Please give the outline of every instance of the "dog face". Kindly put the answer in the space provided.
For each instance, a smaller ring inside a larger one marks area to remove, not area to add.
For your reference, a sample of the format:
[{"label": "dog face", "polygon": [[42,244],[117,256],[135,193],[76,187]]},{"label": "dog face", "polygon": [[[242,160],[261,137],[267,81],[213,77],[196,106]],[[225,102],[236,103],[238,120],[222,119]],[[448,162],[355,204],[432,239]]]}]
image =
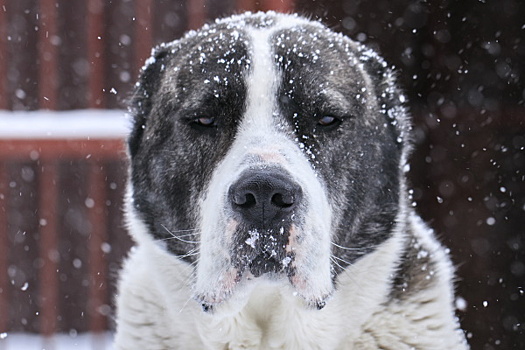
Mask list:
[{"label": "dog face", "polygon": [[194,295],[206,310],[229,299],[232,295],[258,278],[286,280],[309,305],[322,308],[335,287],[338,274],[390,237],[398,212],[402,176],[400,170],[406,156],[406,136],[409,128],[402,105],[404,98],[395,88],[392,73],[375,53],[316,23],[297,17],[271,13],[237,16],[217,22],[170,44],[160,46],[143,70],[133,100],[134,127],[130,137],[132,213],[145,223],[151,238],[163,243],[170,254],[195,266]]}]

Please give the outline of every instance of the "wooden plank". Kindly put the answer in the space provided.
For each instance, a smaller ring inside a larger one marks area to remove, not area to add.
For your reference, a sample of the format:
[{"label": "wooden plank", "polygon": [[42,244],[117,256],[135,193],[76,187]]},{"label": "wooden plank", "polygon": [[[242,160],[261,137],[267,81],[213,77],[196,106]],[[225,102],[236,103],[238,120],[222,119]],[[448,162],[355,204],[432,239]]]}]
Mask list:
[{"label": "wooden plank", "polygon": [[104,2],[101,0],[88,0],[87,4],[88,8],[87,23],[87,52],[90,71],[88,81],[88,108],[105,108],[104,93],[104,70],[105,66],[104,47],[105,38],[104,27]]},{"label": "wooden plank", "polygon": [[262,7],[261,10],[266,11],[272,10],[278,12],[286,13],[290,13],[294,11],[295,6],[294,5],[294,1],[292,0],[264,0],[261,4]]},{"label": "wooden plank", "polygon": [[135,20],[134,31],[135,43],[134,62],[133,69],[135,73],[133,77],[138,76],[139,70],[143,66],[145,61],[150,55],[151,50],[154,45],[153,34],[153,22],[154,4],[153,0],[146,0],[142,1],[135,1]]},{"label": "wooden plank", "polygon": [[59,72],[60,82],[59,80],[58,98],[59,102],[58,109],[62,110],[83,109],[88,108],[89,96],[88,84],[90,72],[90,62],[88,61],[87,28],[87,1],[83,0],[68,0],[66,1],[58,1],[57,15],[61,44],[58,48],[60,61]]},{"label": "wooden plank", "polygon": [[[154,43],[156,44],[164,42],[170,42],[182,37],[187,30],[188,24],[187,11],[187,7],[184,1],[155,1],[153,16],[153,23]],[[214,5],[216,7],[222,6],[220,2]],[[233,7],[229,12],[230,14],[233,10]],[[230,2],[235,0],[226,0]],[[227,11],[226,7],[224,10]]]},{"label": "wooden plank", "polygon": [[254,0],[236,0],[236,8],[238,12],[240,12],[249,11],[254,12],[258,10],[258,4],[259,3]]},{"label": "wooden plank", "polygon": [[7,28],[9,23],[7,13],[7,0],[0,0],[0,110],[5,110],[9,109],[9,100],[7,82],[8,61]]},{"label": "wooden plank", "polygon": [[240,0],[236,0],[236,7],[239,12],[244,11],[249,11],[253,12],[258,11],[273,11],[285,13],[290,13],[294,11],[295,7],[295,1],[293,0]]},{"label": "wooden plank", "polygon": [[14,140],[4,139],[0,141],[0,159],[28,159],[37,160],[57,159],[60,157],[67,157],[91,159],[117,158],[125,158],[126,152],[125,140],[119,139],[63,140],[46,139],[42,140]]},{"label": "wooden plank", "polygon": [[88,208],[88,217],[91,227],[91,231],[88,244],[89,264],[89,284],[88,311],[90,331],[94,333],[101,333],[107,329],[107,316],[109,312],[107,309],[109,304],[107,282],[107,260],[105,256],[105,251],[109,252],[107,227],[106,198],[105,172],[102,163],[96,162],[90,162],[88,181],[88,197],[85,204]]},{"label": "wooden plank", "polygon": [[188,25],[188,29],[198,29],[204,24],[207,17],[207,13],[205,5],[206,5],[206,0],[192,0],[186,2],[187,9]]},{"label": "wooden plank", "polygon": [[40,0],[40,7],[38,15],[39,24],[38,37],[39,72],[38,89],[38,104],[40,109],[47,109],[56,110],[58,106],[58,43],[55,41],[59,40],[58,36],[56,0]]},{"label": "wooden plank", "polygon": [[7,58],[8,66],[7,75],[0,78],[7,80],[7,90],[10,108],[16,110],[33,110],[38,109],[38,77],[39,73],[38,62],[38,31],[34,30],[39,24],[37,18],[38,0],[8,0],[6,7],[8,11],[6,15],[8,24],[7,29]]},{"label": "wooden plank", "polygon": [[9,242],[7,222],[7,211],[8,180],[7,171],[5,162],[1,162],[0,165],[0,333],[6,332],[8,325],[10,312],[9,303],[9,280],[7,271],[9,264]]},{"label": "wooden plank", "polygon": [[39,205],[38,209],[40,242],[40,258],[42,262],[42,266],[39,271],[40,289],[39,297],[40,317],[39,323],[40,333],[46,337],[49,337],[54,334],[56,330],[57,317],[59,314],[58,305],[58,289],[59,289],[57,268],[60,257],[58,247],[57,202],[57,172],[56,161],[45,162],[41,159],[41,171],[39,174]]}]

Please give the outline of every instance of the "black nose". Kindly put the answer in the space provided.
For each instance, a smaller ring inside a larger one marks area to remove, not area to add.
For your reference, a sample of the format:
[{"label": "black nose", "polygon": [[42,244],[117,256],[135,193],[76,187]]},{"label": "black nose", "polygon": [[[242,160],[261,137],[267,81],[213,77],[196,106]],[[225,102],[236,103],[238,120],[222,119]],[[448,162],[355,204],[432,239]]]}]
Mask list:
[{"label": "black nose", "polygon": [[289,216],[301,201],[302,197],[302,191],[300,186],[289,178],[291,177],[282,171],[270,170],[252,170],[244,172],[239,179],[229,188],[229,197],[233,210],[240,214],[246,225],[262,228],[271,228]]}]

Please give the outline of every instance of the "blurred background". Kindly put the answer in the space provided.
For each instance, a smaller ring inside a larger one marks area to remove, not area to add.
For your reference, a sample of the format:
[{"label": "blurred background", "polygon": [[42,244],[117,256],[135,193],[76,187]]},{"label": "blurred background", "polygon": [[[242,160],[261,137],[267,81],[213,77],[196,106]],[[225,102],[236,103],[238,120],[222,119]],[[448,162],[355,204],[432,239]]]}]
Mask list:
[{"label": "blurred background", "polygon": [[[52,335],[58,334],[71,340],[80,339],[83,334],[105,334],[113,329],[113,299],[116,276],[122,260],[132,244],[125,231],[122,215],[122,199],[126,178],[125,148],[122,141],[128,125],[123,112],[139,70],[153,45],[178,38],[184,33],[218,17],[247,10],[272,10],[303,13],[378,50],[397,70],[399,79],[409,98],[409,107],[414,118],[416,149],[411,160],[410,176],[414,206],[448,247],[457,270],[457,313],[473,349],[525,349],[525,12],[523,0],[446,0],[440,1],[388,0],[292,0],[0,0],[0,349],[20,349],[12,343],[18,334],[40,334],[46,343],[33,348],[59,348]],[[91,341],[89,347],[100,350],[107,345]]]}]

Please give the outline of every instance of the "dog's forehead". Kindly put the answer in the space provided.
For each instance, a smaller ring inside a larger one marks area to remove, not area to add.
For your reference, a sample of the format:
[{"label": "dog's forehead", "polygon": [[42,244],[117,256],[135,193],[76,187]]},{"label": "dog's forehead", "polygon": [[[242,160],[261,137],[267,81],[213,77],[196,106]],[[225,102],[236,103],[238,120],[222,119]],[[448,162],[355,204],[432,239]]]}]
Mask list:
[{"label": "dog's forehead", "polygon": [[[248,67],[253,58],[254,45],[267,45],[269,55],[273,55],[275,61],[278,66],[287,61],[296,60],[306,64],[313,65],[324,62],[324,66],[331,65],[337,70],[344,67],[348,61],[341,62],[341,54],[352,58],[352,65],[356,65],[359,60],[354,53],[360,50],[360,45],[350,40],[341,34],[333,32],[319,22],[311,21],[298,16],[289,16],[273,13],[257,13],[259,14],[241,15],[219,20],[196,31],[189,32],[184,38],[164,45],[161,50],[169,48],[181,59],[173,62],[178,65],[178,69],[186,69],[194,73],[215,73],[222,71],[229,73],[237,73]],[[255,39],[256,32],[266,32],[264,44]]]},{"label": "dog's forehead", "polygon": [[[171,52],[171,58],[165,60],[161,70],[163,83],[159,87],[179,105],[199,106],[200,101],[204,101],[206,96],[225,97],[237,96],[237,100],[246,93],[249,81],[259,56],[264,55],[266,64],[266,78],[274,80],[274,86],[279,86],[281,90],[272,92],[291,99],[297,104],[306,103],[321,109],[347,110],[352,114],[360,113],[359,108],[375,109],[376,100],[383,99],[378,106],[403,134],[410,124],[404,119],[404,110],[398,113],[396,108],[388,108],[390,101],[398,92],[394,85],[394,76],[384,60],[377,53],[339,33],[334,32],[319,22],[300,17],[271,13],[242,14],[219,20],[196,31],[191,32],[181,39],[158,47],[159,52]],[[323,107],[323,101],[332,101],[331,105]],[[153,58],[148,63],[155,62]]]},{"label": "dog's forehead", "polygon": [[261,62],[261,55],[267,56],[263,61],[274,63],[266,67],[267,75],[278,74],[287,80],[285,84],[300,84],[304,94],[317,95],[328,94],[333,98],[339,95],[337,89],[346,88],[345,92],[355,96],[367,83],[362,70],[362,62],[358,56],[361,46],[339,33],[333,32],[319,22],[310,21],[298,16],[293,17],[270,13],[234,16],[225,20],[218,20],[215,24],[205,26],[198,31],[191,32],[182,40],[189,42],[184,49],[181,60],[171,61],[176,65],[175,71],[180,70],[189,73],[184,80],[194,91],[196,86],[200,86],[204,89],[221,85],[228,88],[228,79],[244,80],[248,72],[252,71],[254,62]]},{"label": "dog's forehead", "polygon": [[173,72],[178,73],[180,70],[191,74],[184,78],[191,80],[195,76],[211,75],[219,73],[230,74],[236,74],[246,69],[249,65],[248,54],[248,39],[246,33],[240,30],[229,28],[214,27],[203,30],[188,40],[184,40],[175,44],[172,52],[176,59],[172,60]]}]

